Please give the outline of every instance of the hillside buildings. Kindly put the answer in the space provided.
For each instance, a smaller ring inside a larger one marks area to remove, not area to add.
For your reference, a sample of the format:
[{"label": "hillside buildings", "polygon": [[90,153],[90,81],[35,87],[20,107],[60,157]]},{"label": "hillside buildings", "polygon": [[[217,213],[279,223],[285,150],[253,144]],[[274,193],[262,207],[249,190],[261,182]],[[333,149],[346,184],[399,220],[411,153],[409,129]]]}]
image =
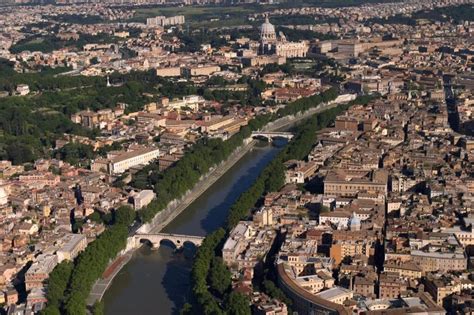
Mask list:
[{"label": "hillside buildings", "polygon": [[87,239],[84,235],[78,234],[72,234],[70,235],[66,235],[62,240],[61,238],[60,244],[63,244],[56,252],[58,263],[60,263],[64,260],[72,261],[82,251],[86,248],[88,243]]},{"label": "hillside buildings", "polygon": [[371,171],[349,170],[336,170],[328,173],[324,182],[324,190],[326,195],[341,196],[353,196],[360,192],[364,192],[376,194],[380,193],[385,195],[387,194],[388,180],[388,174],[381,170]]}]

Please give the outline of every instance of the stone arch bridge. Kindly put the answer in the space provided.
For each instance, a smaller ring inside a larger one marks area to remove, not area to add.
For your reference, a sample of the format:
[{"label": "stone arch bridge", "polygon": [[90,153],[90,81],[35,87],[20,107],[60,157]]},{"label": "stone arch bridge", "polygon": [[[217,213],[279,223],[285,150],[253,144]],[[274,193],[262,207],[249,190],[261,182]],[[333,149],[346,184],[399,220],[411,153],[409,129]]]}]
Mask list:
[{"label": "stone arch bridge", "polygon": [[271,132],[259,131],[255,131],[251,133],[252,138],[258,138],[256,137],[264,138],[268,139],[269,142],[276,138],[283,138],[289,140],[291,140],[294,136],[292,133],[288,132]]},{"label": "stone arch bridge", "polygon": [[179,234],[163,233],[149,233],[145,234],[136,234],[129,239],[129,242],[133,242],[127,247],[139,248],[142,243],[147,241],[151,243],[154,248],[158,248],[161,244],[162,241],[168,241],[174,244],[176,248],[180,248],[186,243],[191,243],[198,247],[203,243],[204,237],[200,236],[183,235]]}]

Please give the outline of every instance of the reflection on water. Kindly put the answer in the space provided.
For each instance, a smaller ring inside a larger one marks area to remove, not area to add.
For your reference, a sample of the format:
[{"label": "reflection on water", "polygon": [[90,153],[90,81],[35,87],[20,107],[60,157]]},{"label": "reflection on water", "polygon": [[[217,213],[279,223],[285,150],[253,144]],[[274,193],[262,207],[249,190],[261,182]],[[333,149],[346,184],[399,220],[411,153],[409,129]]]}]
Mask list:
[{"label": "reflection on water", "polygon": [[188,250],[176,251],[174,247],[169,244],[162,244],[159,249],[152,249],[148,246],[143,246],[135,252],[131,260],[114,279],[113,284],[108,290],[104,298],[107,314],[162,314],[175,313],[179,312],[177,306],[181,307],[188,298],[190,286],[189,272],[192,265],[192,258],[194,250]]},{"label": "reflection on water", "polygon": [[204,236],[217,229],[225,222],[230,207],[240,195],[244,191],[253,183],[261,171],[275,155],[282,146],[282,142],[276,142],[276,147],[263,142],[259,142],[255,149],[247,154],[209,189],[192,203],[189,207],[168,225],[162,231],[169,233],[186,234],[190,233]]},{"label": "reflection on water", "polygon": [[[177,314],[190,295],[190,272],[192,265],[192,258],[195,251],[194,247],[176,251],[172,244],[163,242],[158,249],[152,249],[148,246],[144,246],[135,252],[131,260],[120,272],[116,277],[104,297],[107,315],[121,315],[129,314],[133,315],[160,314]],[[212,186],[165,228],[163,232],[197,235],[206,235],[223,225],[230,207],[236,200],[240,194],[249,188],[261,171],[273,158],[285,142],[276,142],[276,147],[260,142],[255,149],[249,152]]]}]

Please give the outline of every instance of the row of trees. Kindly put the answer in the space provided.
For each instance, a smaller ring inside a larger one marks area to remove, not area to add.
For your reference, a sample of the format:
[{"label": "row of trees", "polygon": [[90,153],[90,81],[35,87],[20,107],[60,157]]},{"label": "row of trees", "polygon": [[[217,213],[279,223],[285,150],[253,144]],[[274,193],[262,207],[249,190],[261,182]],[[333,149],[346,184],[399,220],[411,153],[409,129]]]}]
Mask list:
[{"label": "row of trees", "polygon": [[219,248],[226,235],[224,229],[220,228],[206,237],[198,252],[193,265],[192,274],[192,278],[196,280],[193,284],[193,289],[194,297],[197,303],[193,305],[187,303],[183,308],[181,313],[185,314],[244,315],[251,315],[251,310],[249,304],[249,300],[246,295],[231,290],[231,274],[220,256],[218,256],[214,249]]},{"label": "row of trees", "polygon": [[135,211],[126,205],[117,209],[114,216],[114,224],[108,228],[78,256],[74,263],[60,263],[53,271],[49,279],[48,290],[48,305],[42,312],[43,315],[57,315],[61,314],[76,315],[86,315],[86,300],[94,283],[102,275],[110,261],[116,257],[117,253],[125,247],[128,235],[129,227],[135,219]]},{"label": "row of trees", "polygon": [[48,304],[47,310],[45,310],[44,314],[55,314],[55,311],[61,309],[63,305],[64,294],[67,288],[71,274],[72,274],[73,266],[72,262],[64,261],[59,264],[54,269],[49,276],[49,282],[47,294]]}]

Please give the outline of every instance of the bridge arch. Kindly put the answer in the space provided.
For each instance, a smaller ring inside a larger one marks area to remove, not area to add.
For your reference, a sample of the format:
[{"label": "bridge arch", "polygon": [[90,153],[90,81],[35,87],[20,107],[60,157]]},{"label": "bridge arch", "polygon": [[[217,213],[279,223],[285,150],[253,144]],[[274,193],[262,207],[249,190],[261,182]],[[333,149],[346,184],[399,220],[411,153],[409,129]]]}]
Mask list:
[{"label": "bridge arch", "polygon": [[252,138],[255,139],[261,140],[264,141],[272,142],[272,137],[269,137],[261,135],[252,135]]},{"label": "bridge arch", "polygon": [[252,138],[262,138],[267,139],[268,143],[274,140],[275,139],[284,139],[291,140],[294,136],[292,133],[288,132],[267,132],[259,131],[255,131],[251,134]]},{"label": "bridge arch", "polygon": [[197,236],[181,235],[177,234],[159,233],[149,234],[139,234],[135,235],[135,246],[138,247],[145,243],[150,245],[151,243],[152,248],[157,248],[164,244],[172,244],[176,248],[180,248],[184,246],[190,246],[191,243],[195,247],[199,247],[205,237]]},{"label": "bridge arch", "polygon": [[178,244],[172,240],[170,239],[164,238],[160,240],[159,244],[160,248],[162,245],[165,246],[167,246],[176,249],[180,247],[179,242]]},{"label": "bridge arch", "polygon": [[137,245],[138,245],[137,247],[144,245],[146,245],[150,247],[151,248],[156,248],[156,246],[150,239],[144,238],[138,238],[140,239],[136,239]]},{"label": "bridge arch", "polygon": [[185,240],[182,244],[181,246],[184,248],[196,248],[196,249],[198,248],[200,244],[198,244],[194,241],[189,240]]}]

